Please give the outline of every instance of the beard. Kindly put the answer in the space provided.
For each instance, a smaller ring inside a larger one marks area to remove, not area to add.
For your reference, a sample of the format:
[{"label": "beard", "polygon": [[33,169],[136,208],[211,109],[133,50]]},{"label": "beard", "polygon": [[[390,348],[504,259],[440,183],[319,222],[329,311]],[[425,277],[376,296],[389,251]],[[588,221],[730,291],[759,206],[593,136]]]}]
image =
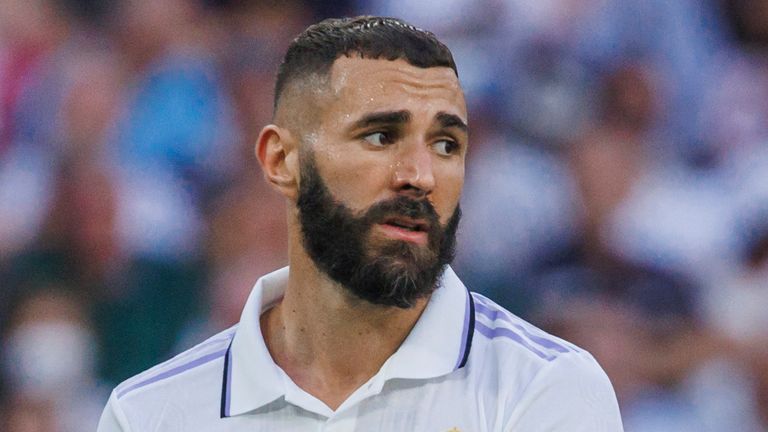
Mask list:
[{"label": "beard", "polygon": [[[312,152],[308,151],[301,155],[301,181],[297,204],[304,248],[317,267],[328,276],[356,297],[375,305],[411,308],[418,299],[428,297],[437,287],[437,282],[445,267],[454,259],[456,233],[461,215],[461,211],[458,205],[446,224],[441,226],[436,210],[426,198],[416,199],[402,195],[373,205],[359,215],[333,197],[319,173]],[[419,245],[399,240],[373,238],[373,227],[394,216],[400,216],[427,221],[427,245]]]}]

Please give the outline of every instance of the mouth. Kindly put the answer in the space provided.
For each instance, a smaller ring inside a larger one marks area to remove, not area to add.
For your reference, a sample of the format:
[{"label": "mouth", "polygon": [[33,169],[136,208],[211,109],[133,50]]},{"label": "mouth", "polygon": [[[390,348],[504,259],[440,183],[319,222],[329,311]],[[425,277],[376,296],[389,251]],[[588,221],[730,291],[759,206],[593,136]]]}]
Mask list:
[{"label": "mouth", "polygon": [[384,222],[384,224],[403,229],[413,232],[428,232],[428,223],[423,220],[397,216],[399,217],[395,217],[387,218]]},{"label": "mouth", "polygon": [[397,216],[386,219],[378,225],[385,236],[394,239],[419,244],[427,244],[427,235],[429,226],[427,222],[423,220]]}]

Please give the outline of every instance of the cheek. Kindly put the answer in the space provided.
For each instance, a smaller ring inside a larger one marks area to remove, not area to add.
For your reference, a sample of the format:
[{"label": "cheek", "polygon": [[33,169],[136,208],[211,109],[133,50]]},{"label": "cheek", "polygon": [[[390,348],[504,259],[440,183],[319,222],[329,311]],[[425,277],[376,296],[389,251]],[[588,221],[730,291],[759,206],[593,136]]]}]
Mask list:
[{"label": "cheek", "polygon": [[324,161],[321,172],[328,188],[334,197],[340,200],[353,211],[361,211],[366,209],[372,204],[380,200],[388,198],[390,180],[392,176],[388,161],[357,158],[353,155],[347,154],[329,158]]},{"label": "cheek", "polygon": [[387,197],[383,191],[387,191],[386,182],[382,179],[386,174],[382,172],[378,173],[370,170],[364,171],[351,171],[340,173],[332,179],[328,180],[334,184],[329,184],[329,188],[336,198],[343,200],[346,205],[355,211],[359,211],[364,210],[374,203]]},{"label": "cheek", "polygon": [[433,204],[440,217],[441,223],[445,224],[452,215],[460,200],[463,188],[464,180],[464,170],[462,165],[461,169],[455,169],[447,170],[443,175],[439,177],[438,185],[433,196]]}]

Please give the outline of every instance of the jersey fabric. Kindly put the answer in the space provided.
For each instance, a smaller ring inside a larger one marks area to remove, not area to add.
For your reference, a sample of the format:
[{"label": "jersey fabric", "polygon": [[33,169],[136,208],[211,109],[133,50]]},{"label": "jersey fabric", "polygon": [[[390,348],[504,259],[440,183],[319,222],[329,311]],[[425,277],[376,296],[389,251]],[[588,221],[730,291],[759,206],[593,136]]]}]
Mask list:
[{"label": "jersey fabric", "polygon": [[260,330],[259,315],[281,300],[288,278],[288,267],[264,276],[257,282],[245,306],[240,323],[172,359],[122,383],[112,393],[99,424],[98,432],[264,431],[393,432],[545,432],[620,432],[622,428],[616,397],[607,376],[588,352],[538,329],[476,293],[470,293],[448,266],[425,310],[399,349],[386,361],[377,374],[348,397],[335,411],[297,386],[271,358]]}]

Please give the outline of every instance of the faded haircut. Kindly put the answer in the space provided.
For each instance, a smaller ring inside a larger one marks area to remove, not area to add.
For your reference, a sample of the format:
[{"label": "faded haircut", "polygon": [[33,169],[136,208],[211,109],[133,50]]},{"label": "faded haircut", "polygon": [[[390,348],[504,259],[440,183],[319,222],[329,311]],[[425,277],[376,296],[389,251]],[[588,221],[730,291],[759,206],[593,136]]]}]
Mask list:
[{"label": "faded haircut", "polygon": [[357,55],[367,59],[405,60],[411,65],[422,68],[439,67],[449,67],[459,76],[451,51],[432,33],[418,28],[396,18],[365,16],[327,19],[309,27],[291,43],[278,71],[274,95],[274,109],[276,110],[281,96],[289,83],[314,75],[326,77],[336,59],[345,56]]}]

